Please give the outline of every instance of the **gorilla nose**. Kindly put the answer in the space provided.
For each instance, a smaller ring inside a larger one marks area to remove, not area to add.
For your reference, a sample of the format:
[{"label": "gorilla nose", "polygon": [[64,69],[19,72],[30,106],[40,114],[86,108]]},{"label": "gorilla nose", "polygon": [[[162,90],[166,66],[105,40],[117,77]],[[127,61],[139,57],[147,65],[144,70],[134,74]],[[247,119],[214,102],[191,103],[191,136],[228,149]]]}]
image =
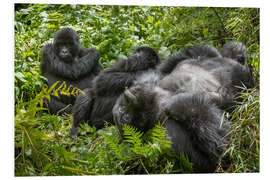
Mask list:
[{"label": "gorilla nose", "polygon": [[63,49],[62,52],[62,54],[66,54],[65,55],[69,52],[65,49]]}]

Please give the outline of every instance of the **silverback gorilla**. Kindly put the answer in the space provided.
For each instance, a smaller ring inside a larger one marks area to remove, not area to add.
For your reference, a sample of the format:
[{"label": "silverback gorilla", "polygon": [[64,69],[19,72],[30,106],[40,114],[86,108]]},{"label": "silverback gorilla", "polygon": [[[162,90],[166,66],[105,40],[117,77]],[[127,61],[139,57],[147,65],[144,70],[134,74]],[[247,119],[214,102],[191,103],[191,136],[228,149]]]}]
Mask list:
[{"label": "silverback gorilla", "polygon": [[246,48],[240,49],[232,55],[231,51],[235,51],[235,44],[241,47],[245,47],[242,43],[238,42],[233,43],[229,42],[222,48],[222,52],[228,52],[221,55],[216,51],[216,54],[213,47],[209,46],[195,46],[177,54],[169,57],[163,61],[159,67],[159,70],[166,75],[160,82],[161,87],[170,91],[181,93],[185,92],[201,94],[208,97],[222,109],[231,108],[235,97],[243,85],[248,88],[253,87],[253,79],[249,68],[243,65],[238,61],[242,60],[246,60],[239,57],[246,57]]},{"label": "silverback gorilla", "polygon": [[[251,87],[253,83],[248,69],[235,60],[228,58],[222,56],[210,46],[197,46],[165,59],[159,67],[160,72],[148,72],[137,78],[132,87],[128,88],[119,97],[113,109],[114,122],[122,133],[122,124],[127,124],[135,127],[140,131],[145,132],[152,128],[159,122],[163,123],[172,142],[172,149],[176,154],[184,153],[193,164],[194,172],[212,172],[216,169],[219,159],[230,139],[229,133],[231,125],[225,117],[219,107],[226,107],[233,102],[234,96],[241,90],[235,86],[242,86]],[[221,163],[224,168],[228,167],[229,161],[225,157]]]},{"label": "silverback gorilla", "polygon": [[124,92],[124,90],[132,85],[137,76],[151,69],[154,69],[160,61],[159,57],[156,52],[152,49],[148,47],[138,47],[135,51],[131,56],[126,59],[123,59],[119,61],[113,66],[101,72],[93,81],[93,87],[88,89],[85,94],[79,95],[76,100],[73,111],[74,121],[70,133],[71,138],[73,139],[77,136],[78,132],[78,127],[80,123],[88,122],[89,125],[94,126],[98,129],[103,127],[105,121],[113,122],[112,109],[119,95]]},{"label": "silverback gorilla", "polygon": [[[55,33],[53,44],[48,44],[44,46],[41,53],[43,58],[40,65],[41,69],[42,75],[48,79],[48,87],[50,87],[57,81],[61,82],[55,87],[59,87],[61,83],[65,81],[67,86],[71,85],[76,88],[83,89],[87,88],[91,86],[91,81],[102,69],[102,68],[98,61],[99,59],[99,52],[94,48],[86,48],[80,45],[79,41],[79,37],[75,31],[70,28],[62,28]],[[72,112],[72,107],[67,105],[73,105],[76,97],[70,96],[60,95],[60,97],[52,96],[50,102],[47,102],[50,113],[55,114],[59,112],[71,114]]]}]

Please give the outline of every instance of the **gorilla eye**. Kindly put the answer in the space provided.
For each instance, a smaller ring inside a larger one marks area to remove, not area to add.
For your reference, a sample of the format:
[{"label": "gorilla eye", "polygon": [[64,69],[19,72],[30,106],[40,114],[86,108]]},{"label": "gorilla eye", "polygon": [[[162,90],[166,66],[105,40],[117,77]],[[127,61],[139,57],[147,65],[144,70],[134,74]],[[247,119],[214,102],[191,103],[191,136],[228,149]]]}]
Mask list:
[{"label": "gorilla eye", "polygon": [[66,44],[70,46],[74,45],[74,43],[72,42],[67,42]]}]

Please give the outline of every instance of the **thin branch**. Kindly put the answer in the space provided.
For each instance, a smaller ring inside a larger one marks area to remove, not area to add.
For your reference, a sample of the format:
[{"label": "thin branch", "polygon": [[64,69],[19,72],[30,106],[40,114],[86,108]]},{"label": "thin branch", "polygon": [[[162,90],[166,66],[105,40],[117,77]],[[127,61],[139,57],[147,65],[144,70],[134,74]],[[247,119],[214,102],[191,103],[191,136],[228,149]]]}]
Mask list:
[{"label": "thin branch", "polygon": [[144,165],[140,157],[140,161],[144,169],[149,176],[149,172],[148,171]]},{"label": "thin branch", "polygon": [[162,123],[161,122],[161,126],[165,126],[164,125],[169,118],[169,116],[166,116]]},{"label": "thin branch", "polygon": [[22,154],[23,153],[19,153],[15,159],[14,161],[16,161]]},{"label": "thin branch", "polygon": [[225,28],[225,26],[222,20],[222,19],[218,13],[215,8],[212,8],[214,12],[218,18],[222,26],[223,31],[226,33]]},{"label": "thin branch", "polygon": [[100,175],[98,174],[93,172],[85,171],[77,169],[71,168],[72,167],[63,166],[64,169],[74,172],[79,173],[86,175]]},{"label": "thin branch", "polygon": [[24,130],[26,134],[33,149],[35,151],[38,153],[39,153],[45,157],[51,162],[52,161],[46,154],[42,153],[36,149],[28,133],[26,129],[24,127]]},{"label": "thin branch", "polygon": [[24,150],[24,131],[22,131],[22,153],[21,151],[23,159],[23,163],[25,164]]}]

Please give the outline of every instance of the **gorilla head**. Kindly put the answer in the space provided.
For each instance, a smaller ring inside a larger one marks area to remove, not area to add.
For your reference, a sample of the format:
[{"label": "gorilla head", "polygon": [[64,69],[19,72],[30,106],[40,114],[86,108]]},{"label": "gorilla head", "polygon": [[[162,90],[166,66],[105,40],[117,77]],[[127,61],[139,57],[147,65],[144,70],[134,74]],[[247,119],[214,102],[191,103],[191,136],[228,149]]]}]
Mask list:
[{"label": "gorilla head", "polygon": [[78,55],[79,49],[79,37],[75,31],[70,28],[63,28],[59,30],[58,30],[55,35],[54,37],[53,48],[55,53],[60,59],[66,62],[70,62],[74,61],[75,57],[79,56]]},{"label": "gorilla head", "polygon": [[[118,99],[113,109],[113,113],[115,118],[115,123],[119,128],[121,133],[121,124],[127,124],[136,127],[139,131],[145,132],[150,129],[154,127],[158,120],[159,106],[157,100],[157,91],[163,91],[158,88],[141,84],[137,84],[130,88],[125,91]],[[169,94],[165,91],[164,92],[165,94]]]},{"label": "gorilla head", "polygon": [[247,48],[243,43],[236,41],[230,41],[224,45],[220,51],[221,55],[224,57],[230,58],[235,60],[242,64],[245,64],[245,61],[248,55],[247,54]]}]

